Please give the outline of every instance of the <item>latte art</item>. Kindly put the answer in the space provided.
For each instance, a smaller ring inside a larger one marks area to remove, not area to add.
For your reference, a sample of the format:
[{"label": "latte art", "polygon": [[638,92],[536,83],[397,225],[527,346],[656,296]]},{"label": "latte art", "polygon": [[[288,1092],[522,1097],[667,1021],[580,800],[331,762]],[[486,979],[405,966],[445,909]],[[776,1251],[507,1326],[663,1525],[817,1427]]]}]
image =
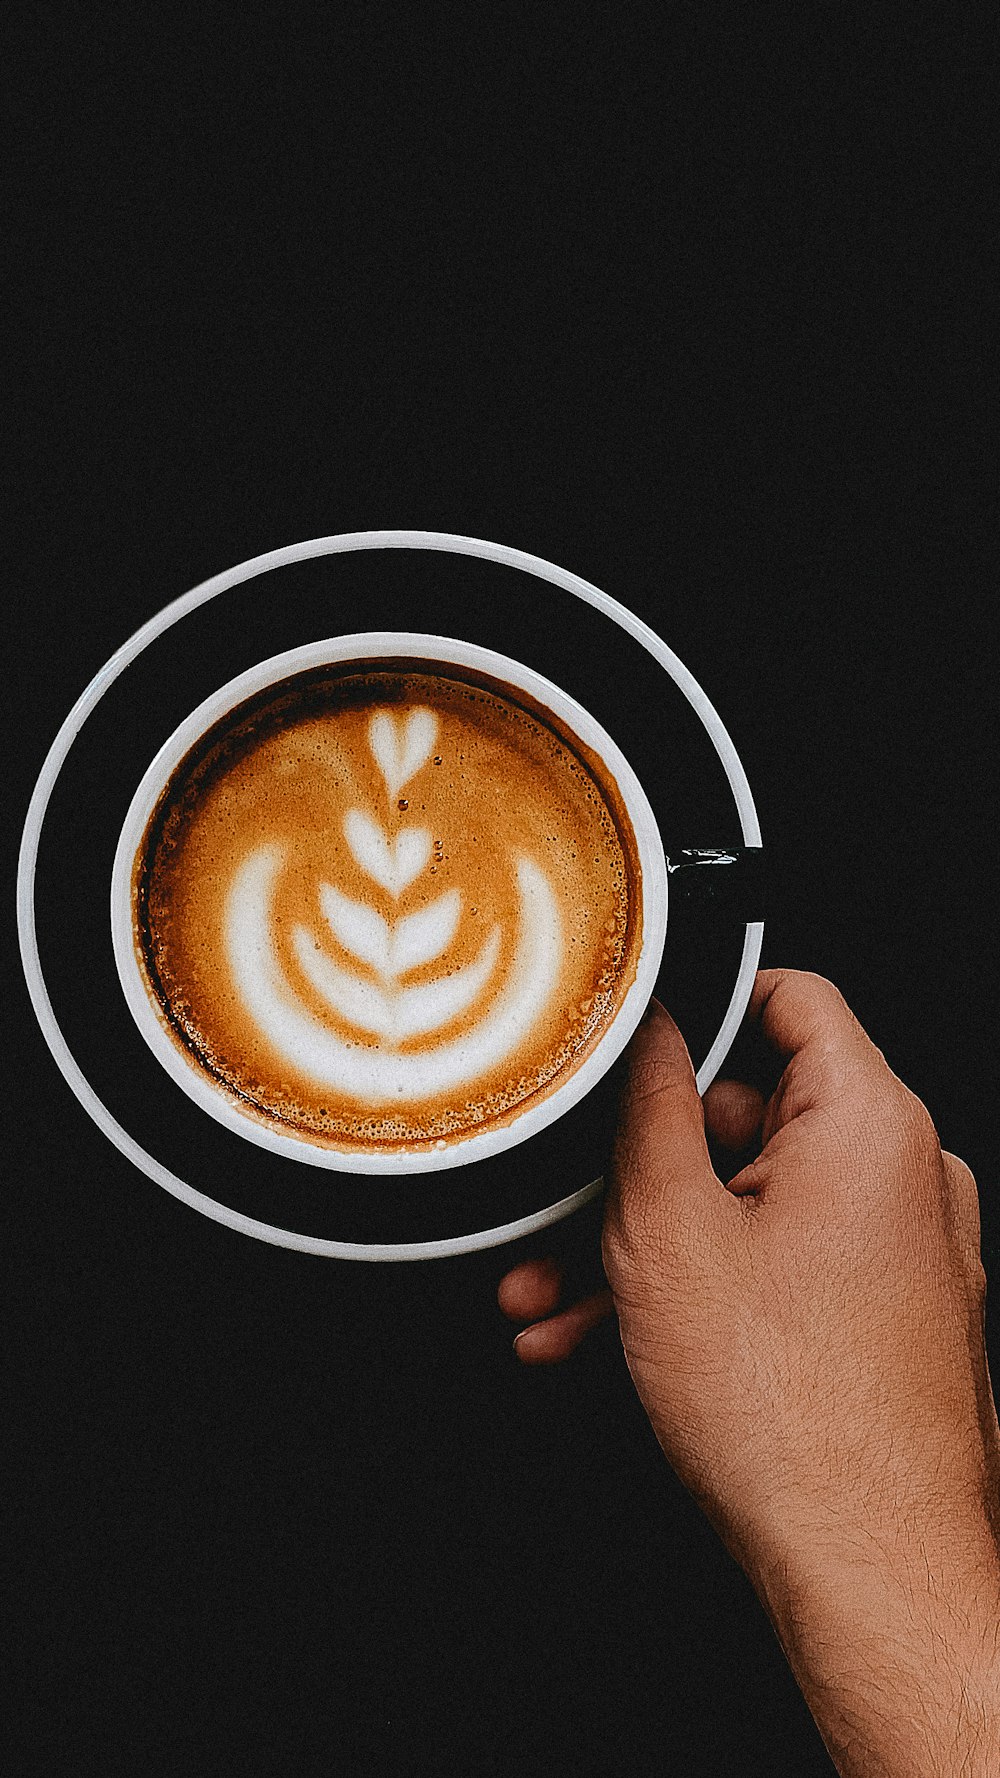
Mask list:
[{"label": "latte art", "polygon": [[[514,860],[520,895],[520,937],[509,979],[479,1024],[469,1033],[422,1054],[401,1053],[400,1041],[443,1029],[478,1001],[494,972],[500,951],[501,927],[494,926],[475,959],[452,972],[404,987],[399,980],[447,951],[461,914],[461,895],[455,888],[393,923],[368,904],[351,900],[331,884],[319,884],[317,899],[340,949],[369,968],[375,979],[339,967],[303,924],[294,926],[291,943],[302,975],[338,1019],[383,1040],[378,1052],[360,1053],[308,1010],[281,969],[272,906],[284,855],[266,844],[251,854],[238,870],[226,906],[226,947],[233,978],[248,1010],[277,1051],[312,1080],[367,1105],[420,1100],[472,1081],[496,1066],[530,1031],[552,992],[559,973],[563,941],[557,905],[543,872],[527,857]],[[433,837],[424,827],[402,827],[392,843],[377,821],[353,807],[343,817],[344,834],[356,865],[396,902],[428,865]],[[431,710],[418,708],[403,715],[398,729],[389,713],[379,711],[369,723],[369,743],[392,798],[425,763],[437,736],[438,722]]]},{"label": "latte art", "polygon": [[178,767],[153,813],[137,863],[134,890],[139,959],[161,1022],[189,1057],[249,1114],[315,1143],[345,1150],[443,1145],[508,1120],[556,1086],[589,1054],[628,991],[641,941],[641,911],[631,832],[614,784],[600,785],[591,762],[522,697],[475,676],[409,661],[314,670],[256,697],[218,725]]},{"label": "latte art", "polygon": [[342,1039],[308,1009],[282,973],[270,914],[273,885],[281,857],[264,847],[241,869],[229,906],[228,953],[234,979],[252,1016],[280,1054],[317,1084],[327,1086],[366,1106],[420,1100],[474,1081],[494,1069],[529,1033],[547,1003],[557,978],[561,941],[556,903],[542,873],[527,859],[520,861],[517,873],[522,893],[523,932],[507,982],[473,1031],[420,1053],[406,1053],[400,1040],[443,1029],[481,997],[499,954],[500,929],[495,929],[475,962],[433,981],[394,991],[341,970],[311,941],[307,930],[297,926],[293,944],[303,975],[340,1019],[383,1040],[377,1050],[363,1050]]}]

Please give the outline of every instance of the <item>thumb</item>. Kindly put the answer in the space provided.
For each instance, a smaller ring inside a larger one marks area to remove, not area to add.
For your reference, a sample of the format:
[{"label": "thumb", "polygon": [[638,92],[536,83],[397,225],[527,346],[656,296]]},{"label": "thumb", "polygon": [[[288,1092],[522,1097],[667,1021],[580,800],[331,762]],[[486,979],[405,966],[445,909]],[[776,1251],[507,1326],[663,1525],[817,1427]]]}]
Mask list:
[{"label": "thumb", "polygon": [[688,1051],[678,1028],[663,1006],[653,999],[629,1048],[629,1069],[621,1103],[617,1134],[609,1173],[604,1230],[605,1265],[613,1288],[624,1272],[653,1280],[652,1273],[671,1272],[703,1249],[735,1202],[714,1173],[707,1146],[703,1109]]}]

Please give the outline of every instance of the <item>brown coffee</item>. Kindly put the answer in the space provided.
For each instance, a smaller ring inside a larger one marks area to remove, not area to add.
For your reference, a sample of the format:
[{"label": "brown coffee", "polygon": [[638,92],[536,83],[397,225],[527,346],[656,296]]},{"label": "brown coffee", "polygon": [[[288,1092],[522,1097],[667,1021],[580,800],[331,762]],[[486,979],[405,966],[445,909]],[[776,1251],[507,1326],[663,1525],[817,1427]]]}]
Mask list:
[{"label": "brown coffee", "polygon": [[635,841],[619,790],[593,757],[522,693],[467,670],[407,659],[311,670],[260,693],[211,729],[174,771],[147,827],[132,876],[136,945],[150,997],[172,1040],[249,1115],[288,1135],[347,1152],[442,1146],[510,1121],[550,1093],[594,1050],[634,979],[642,938],[641,892]]}]

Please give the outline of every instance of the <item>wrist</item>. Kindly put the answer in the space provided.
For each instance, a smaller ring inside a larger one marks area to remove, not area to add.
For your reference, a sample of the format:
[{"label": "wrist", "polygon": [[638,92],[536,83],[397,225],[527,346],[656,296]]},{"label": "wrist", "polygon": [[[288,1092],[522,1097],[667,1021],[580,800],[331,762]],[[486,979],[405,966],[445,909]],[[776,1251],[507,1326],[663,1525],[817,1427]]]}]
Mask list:
[{"label": "wrist", "polygon": [[869,1538],[820,1539],[800,1553],[752,1577],[795,1675],[840,1773],[914,1777],[960,1770],[970,1778],[1000,1772],[1000,1551],[994,1538],[969,1526],[947,1540],[917,1536],[885,1546]]}]

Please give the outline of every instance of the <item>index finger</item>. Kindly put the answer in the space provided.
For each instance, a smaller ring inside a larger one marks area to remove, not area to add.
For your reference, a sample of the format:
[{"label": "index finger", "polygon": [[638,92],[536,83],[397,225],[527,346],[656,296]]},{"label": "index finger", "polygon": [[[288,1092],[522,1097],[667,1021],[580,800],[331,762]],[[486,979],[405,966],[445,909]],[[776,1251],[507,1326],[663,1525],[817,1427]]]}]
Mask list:
[{"label": "index finger", "polygon": [[886,1066],[884,1058],[832,982],[820,975],[792,970],[775,969],[758,972],[747,1012],[758,1020],[770,1044],[784,1060],[795,1059],[797,1072],[807,1072],[813,1085],[821,1090],[836,1089],[860,1067]]}]

